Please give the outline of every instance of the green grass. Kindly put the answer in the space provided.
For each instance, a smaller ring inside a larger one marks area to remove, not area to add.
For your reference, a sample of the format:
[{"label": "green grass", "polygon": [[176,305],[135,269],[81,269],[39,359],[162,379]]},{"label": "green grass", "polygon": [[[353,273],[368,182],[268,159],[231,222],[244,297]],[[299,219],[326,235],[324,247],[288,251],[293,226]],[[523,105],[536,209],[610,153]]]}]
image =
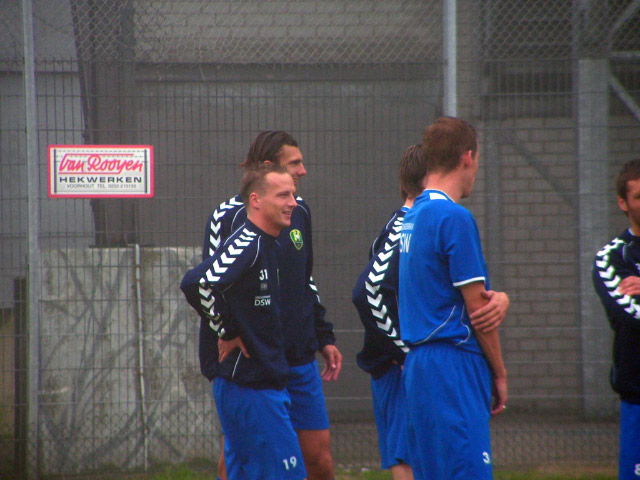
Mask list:
[{"label": "green grass", "polygon": [[[207,465],[191,465],[169,466],[147,473],[99,473],[67,477],[76,480],[204,480],[216,480],[216,472],[215,465],[209,464]],[[495,470],[494,475],[494,480],[617,480],[616,472],[611,469],[586,469],[582,471],[576,467],[570,468],[547,468],[543,470],[515,471]],[[336,472],[336,480],[392,480],[390,471],[370,470],[340,470]]]},{"label": "green grass", "polygon": [[[555,472],[527,471],[521,472],[498,470],[494,472],[494,480],[594,480],[617,480],[617,476],[615,472],[591,471],[579,472],[577,468],[561,469]],[[361,472],[338,472],[335,480],[393,480],[390,471],[382,471],[373,470]]]},{"label": "green grass", "polygon": [[[493,476],[494,480],[595,480],[617,480],[618,476],[613,472],[601,473],[603,472],[576,472],[576,468],[569,470],[552,473],[548,472],[530,471],[519,472],[499,470],[495,471]],[[339,472],[336,476],[336,480],[391,480],[391,472],[384,470],[372,470],[363,472]]]}]

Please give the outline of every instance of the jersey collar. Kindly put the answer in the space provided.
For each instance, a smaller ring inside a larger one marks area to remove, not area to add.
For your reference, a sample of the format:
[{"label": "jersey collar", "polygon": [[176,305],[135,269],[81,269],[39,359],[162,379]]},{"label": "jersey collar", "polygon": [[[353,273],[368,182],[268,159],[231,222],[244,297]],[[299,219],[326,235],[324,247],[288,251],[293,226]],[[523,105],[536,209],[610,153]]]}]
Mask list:
[{"label": "jersey collar", "polygon": [[423,193],[425,193],[429,200],[447,200],[453,202],[453,200],[444,192],[440,190],[429,189],[425,189]]}]

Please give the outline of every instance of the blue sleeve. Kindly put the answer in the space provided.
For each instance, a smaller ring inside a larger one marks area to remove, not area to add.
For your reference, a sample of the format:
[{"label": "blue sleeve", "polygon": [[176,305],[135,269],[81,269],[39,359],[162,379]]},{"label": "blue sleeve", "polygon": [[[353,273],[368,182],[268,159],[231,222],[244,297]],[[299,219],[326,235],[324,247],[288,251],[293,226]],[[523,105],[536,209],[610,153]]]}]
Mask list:
[{"label": "blue sleeve", "polygon": [[[457,288],[470,283],[479,282],[488,283],[486,272],[486,267],[477,226],[470,212],[461,207],[453,210],[443,220],[442,227],[440,233],[442,237],[439,243],[442,255],[447,259],[452,285]],[[490,288],[486,285],[486,289]]]}]

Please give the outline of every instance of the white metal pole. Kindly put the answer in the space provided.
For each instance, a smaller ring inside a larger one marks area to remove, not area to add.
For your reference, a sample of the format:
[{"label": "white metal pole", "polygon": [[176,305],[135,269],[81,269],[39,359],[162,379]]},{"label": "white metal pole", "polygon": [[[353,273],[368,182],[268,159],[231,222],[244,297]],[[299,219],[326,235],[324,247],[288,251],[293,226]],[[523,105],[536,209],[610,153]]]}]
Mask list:
[{"label": "white metal pole", "polygon": [[457,0],[444,0],[443,29],[443,49],[444,65],[443,106],[444,114],[448,116],[457,116],[457,17],[456,6]]}]

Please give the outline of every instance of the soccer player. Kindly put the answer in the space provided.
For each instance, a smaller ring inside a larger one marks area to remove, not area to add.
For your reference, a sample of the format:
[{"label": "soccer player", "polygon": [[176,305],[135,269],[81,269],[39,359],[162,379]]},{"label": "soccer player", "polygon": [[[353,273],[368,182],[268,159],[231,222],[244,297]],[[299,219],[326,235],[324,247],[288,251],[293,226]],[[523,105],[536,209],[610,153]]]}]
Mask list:
[{"label": "soccer player", "polygon": [[[325,312],[312,277],[313,257],[310,209],[301,197],[296,197],[298,207],[293,212],[290,226],[280,232],[278,240],[284,252],[280,270],[282,290],[282,319],[285,344],[285,353],[289,368],[287,388],[291,398],[290,414],[293,427],[296,431],[310,480],[330,480],[334,477],[333,461],[330,450],[329,422],[322,387],[322,380],[335,382],[341,369],[342,357],[335,345],[332,324],[324,320]],[[295,139],[285,131],[264,131],[255,137],[243,166],[246,170],[264,163],[275,163],[285,168],[292,176],[297,187],[300,178],[306,175],[302,154]],[[205,232],[203,259],[213,255],[242,223],[247,215],[241,194],[219,205],[211,214]],[[219,350],[224,351],[229,348],[224,342],[218,343],[217,338],[206,323],[201,323],[200,336],[200,361],[203,374],[211,380],[217,375]],[[325,361],[325,367],[320,374],[315,357],[315,351],[320,351]],[[223,453],[217,468],[221,479],[225,479]]]},{"label": "soccer player", "polygon": [[[362,272],[354,288],[352,298],[365,329],[364,347],[357,355],[358,366],[371,375],[372,394],[382,468],[390,469],[394,480],[406,480],[414,478],[411,466],[411,453],[416,447],[412,432],[408,430],[406,397],[401,377],[402,368],[408,348],[400,338],[397,301],[398,285],[398,240],[404,216],[424,189],[427,173],[420,144],[415,144],[407,148],[402,157],[399,172],[400,192],[405,204],[394,213],[372,245],[368,264]],[[475,311],[480,328],[489,330],[497,327],[503,320],[509,305],[508,296],[503,292],[485,292],[490,301],[484,310]]]},{"label": "soccer player", "polygon": [[603,305],[611,327],[614,331],[613,358],[610,380],[613,389],[619,396],[621,401],[620,414],[619,463],[618,476],[620,480],[640,479],[640,267],[640,158],[627,162],[621,169],[616,178],[616,188],[618,205],[628,218],[630,226],[597,253],[592,271],[594,287]]},{"label": "soccer player", "polygon": [[190,304],[217,335],[235,345],[229,353],[220,355],[214,387],[214,396],[226,441],[227,474],[230,479],[304,479],[306,474],[299,445],[289,417],[289,396],[285,386],[289,369],[285,355],[285,346],[281,318],[281,287],[279,283],[280,247],[276,238],[281,230],[290,225],[293,211],[297,207],[293,178],[286,170],[272,164],[244,172],[241,189],[248,216],[214,254],[184,276],[181,288]]},{"label": "soccer player", "polygon": [[490,302],[483,292],[489,289],[489,281],[476,223],[471,213],[456,202],[471,195],[478,168],[479,154],[476,132],[470,124],[458,118],[440,117],[424,131],[422,146],[428,173],[425,189],[404,217],[399,243],[399,307],[401,339],[410,349],[405,359],[403,375],[406,392],[410,427],[415,433],[418,447],[412,456],[413,467],[426,479],[492,479],[489,415],[501,413],[507,399],[507,374],[502,358],[498,329],[486,331],[471,324],[469,316]]}]

